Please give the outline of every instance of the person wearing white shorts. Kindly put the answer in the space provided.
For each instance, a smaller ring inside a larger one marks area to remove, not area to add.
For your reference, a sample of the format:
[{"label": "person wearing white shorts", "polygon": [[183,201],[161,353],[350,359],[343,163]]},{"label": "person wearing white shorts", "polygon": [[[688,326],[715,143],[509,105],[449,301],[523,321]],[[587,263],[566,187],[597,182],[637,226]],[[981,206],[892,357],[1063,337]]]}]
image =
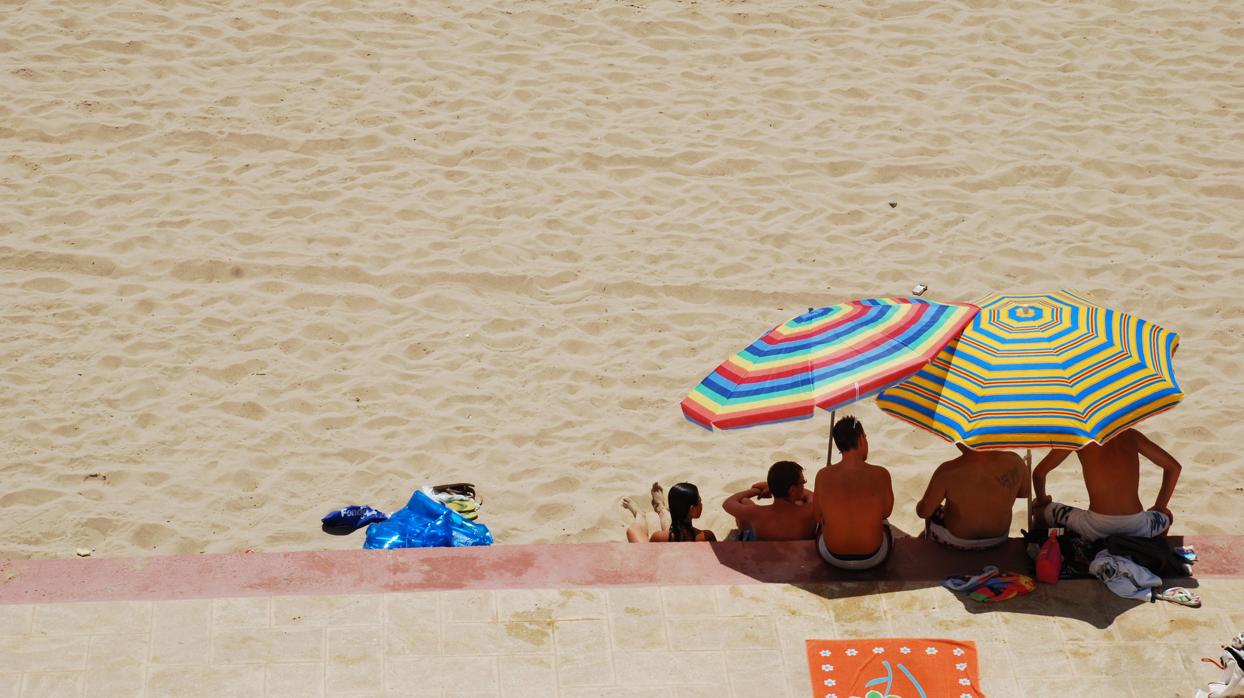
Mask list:
[{"label": "person wearing white shorts", "polygon": [[[1075,452],[1082,467],[1082,476],[1089,498],[1088,510],[1053,502],[1045,490],[1046,476],[1072,454],[1070,450],[1054,449],[1033,470],[1032,483],[1036,498],[1032,505],[1034,517],[1048,525],[1066,528],[1090,539],[1100,539],[1112,534],[1140,537],[1153,537],[1165,535],[1175,518],[1168,507],[1183,467],[1173,456],[1135,429],[1126,429],[1103,444],[1089,443]],[[1139,496],[1140,464],[1141,457],[1162,469],[1162,481],[1153,505],[1146,510]]]},{"label": "person wearing white shorts", "polygon": [[1102,539],[1112,535],[1119,535],[1151,538],[1164,534],[1170,527],[1171,519],[1161,511],[1145,511],[1129,515],[1105,515],[1059,503],[1053,502],[1044,510],[1044,520],[1048,526],[1064,528],[1090,540]]}]

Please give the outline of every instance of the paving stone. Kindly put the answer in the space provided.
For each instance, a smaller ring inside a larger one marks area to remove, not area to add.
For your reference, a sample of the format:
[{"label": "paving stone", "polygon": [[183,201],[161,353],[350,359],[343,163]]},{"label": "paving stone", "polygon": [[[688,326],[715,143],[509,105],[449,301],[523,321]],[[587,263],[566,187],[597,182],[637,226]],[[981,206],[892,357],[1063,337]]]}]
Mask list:
[{"label": "paving stone", "polygon": [[240,597],[238,598],[225,598],[213,600],[213,624],[215,628],[257,628],[268,627],[272,625],[272,610],[271,597]]},{"label": "paving stone", "polygon": [[268,698],[312,698],[324,696],[324,680],[326,669],[325,663],[288,663],[284,664],[268,664],[265,668],[266,689]]},{"label": "paving stone", "polygon": [[383,632],[379,625],[327,629],[327,651],[325,679],[325,692],[331,695],[354,693],[382,693],[385,689],[385,666]]},{"label": "paving stone", "polygon": [[0,636],[11,635],[24,635],[30,633],[35,605],[0,605]]},{"label": "paving stone", "polygon": [[568,687],[601,686],[610,686],[615,684],[615,675],[612,655],[608,652],[586,652],[572,651],[565,653],[560,652],[556,655],[558,682],[563,691]]},{"label": "paving stone", "polygon": [[84,677],[83,672],[31,672],[24,675],[22,679],[20,697],[25,698],[78,698],[84,694]]},{"label": "paving stone", "polygon": [[555,658],[551,655],[525,655],[523,656],[503,656],[498,659],[500,693],[504,698],[546,698],[557,694],[557,675]]},{"label": "paving stone", "polygon": [[519,654],[542,653],[551,654],[554,650],[552,621],[522,621],[517,622],[467,623],[446,623],[441,626],[441,641],[444,654]]},{"label": "paving stone", "polygon": [[137,666],[116,666],[104,668],[92,668],[84,672],[85,695],[89,697],[97,696],[111,698],[138,698],[144,694],[145,672],[143,665]]},{"label": "paving stone", "polygon": [[488,694],[495,694],[499,692],[497,657],[493,656],[465,656],[415,657],[394,659],[387,661],[384,676],[385,690],[392,694],[404,694],[408,689],[416,687],[422,690],[438,690],[447,695],[470,696]]},{"label": "paving stone", "polygon": [[246,696],[263,693],[265,681],[263,665],[236,665],[225,667],[213,667],[202,665],[174,665],[152,666],[148,671],[146,688],[147,696],[176,696],[180,698],[219,698],[223,696]]},{"label": "paving stone", "polygon": [[272,599],[273,626],[316,626],[337,628],[350,625],[379,625],[381,621],[381,610],[383,599],[381,595],[346,595],[341,596],[321,596],[277,597]]},{"label": "paving stone", "polygon": [[35,606],[32,624],[32,633],[68,635],[75,634],[114,634],[140,631],[147,632],[150,628],[152,609],[151,602],[111,602],[107,603],[86,603],[40,604]]},{"label": "paving stone", "polygon": [[28,636],[0,636],[0,666],[9,671],[24,672],[45,672],[85,669],[88,652],[89,637],[80,635],[63,635],[47,636],[30,635]]},{"label": "paving stone", "polygon": [[116,669],[130,667],[142,667],[146,664],[150,645],[150,631],[144,630],[143,632],[113,635],[93,635],[89,640],[87,666],[92,669]]},{"label": "paving stone", "polygon": [[447,622],[485,622],[497,620],[497,604],[495,591],[487,590],[463,590],[439,592],[439,604],[440,620]]},{"label": "paving stone", "polygon": [[187,664],[204,663],[210,658],[212,602],[208,600],[154,602],[153,609],[149,661],[154,664]]}]

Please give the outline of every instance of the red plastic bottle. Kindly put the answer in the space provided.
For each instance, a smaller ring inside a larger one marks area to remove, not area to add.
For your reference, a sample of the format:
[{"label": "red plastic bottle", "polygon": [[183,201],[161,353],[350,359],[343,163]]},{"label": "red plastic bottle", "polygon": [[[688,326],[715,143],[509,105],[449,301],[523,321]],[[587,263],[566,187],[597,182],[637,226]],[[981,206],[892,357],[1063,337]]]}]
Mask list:
[{"label": "red plastic bottle", "polygon": [[1050,529],[1049,537],[1042,546],[1036,558],[1036,576],[1039,581],[1050,584],[1055,584],[1059,581],[1061,566],[1061,550],[1058,542],[1056,529]]}]

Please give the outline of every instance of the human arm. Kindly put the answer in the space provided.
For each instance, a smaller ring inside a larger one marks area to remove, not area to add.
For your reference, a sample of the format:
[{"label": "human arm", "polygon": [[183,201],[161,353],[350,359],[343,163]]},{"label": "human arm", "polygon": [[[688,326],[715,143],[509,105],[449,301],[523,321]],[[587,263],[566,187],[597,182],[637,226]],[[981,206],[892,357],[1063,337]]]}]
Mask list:
[{"label": "human arm", "polygon": [[1043,458],[1034,470],[1032,476],[1032,483],[1035,496],[1033,507],[1037,508],[1049,503],[1051,499],[1045,492],[1045,481],[1048,473],[1060,465],[1073,451],[1065,449],[1053,449]]},{"label": "human arm", "polygon": [[945,466],[943,463],[933,474],[923,496],[916,506],[916,514],[923,519],[928,519],[945,499],[946,491],[943,474]]},{"label": "human arm", "polygon": [[748,489],[730,495],[723,503],[723,509],[729,514],[739,519],[746,519],[749,513],[755,510],[758,506],[752,499],[758,497],[765,497],[768,493],[767,483],[758,482]]},{"label": "human arm", "polygon": [[1162,483],[1155,504],[1151,509],[1169,514],[1168,506],[1182,469],[1181,464],[1166,451],[1139,432],[1134,432],[1137,442],[1137,451],[1163,470]]}]

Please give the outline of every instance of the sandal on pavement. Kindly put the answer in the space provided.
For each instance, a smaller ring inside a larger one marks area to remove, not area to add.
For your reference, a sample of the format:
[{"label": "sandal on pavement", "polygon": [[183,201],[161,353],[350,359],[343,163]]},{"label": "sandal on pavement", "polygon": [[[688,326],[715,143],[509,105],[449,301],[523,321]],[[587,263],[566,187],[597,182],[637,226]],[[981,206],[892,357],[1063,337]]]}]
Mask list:
[{"label": "sandal on pavement", "polygon": [[1162,591],[1155,591],[1153,594],[1153,600],[1161,600],[1192,608],[1198,608],[1202,606],[1201,598],[1196,594],[1183,587],[1172,587]]},{"label": "sandal on pavement", "polygon": [[946,578],[942,581],[942,585],[946,588],[956,592],[967,593],[974,590],[991,578],[995,577],[999,572],[998,566],[988,565],[977,575],[954,575]]},{"label": "sandal on pavement", "polygon": [[1012,599],[1032,592],[1036,587],[1036,581],[1030,576],[1011,572],[991,578],[971,593],[970,598],[976,601],[984,603],[996,603]]}]

